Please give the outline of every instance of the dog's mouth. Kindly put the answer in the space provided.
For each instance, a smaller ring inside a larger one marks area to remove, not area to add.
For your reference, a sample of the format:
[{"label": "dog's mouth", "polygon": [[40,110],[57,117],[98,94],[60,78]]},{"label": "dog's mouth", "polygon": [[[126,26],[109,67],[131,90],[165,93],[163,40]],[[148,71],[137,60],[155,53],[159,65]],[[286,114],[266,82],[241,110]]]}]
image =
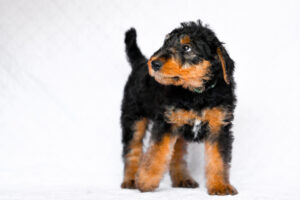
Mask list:
[{"label": "dog's mouth", "polygon": [[171,78],[175,81],[179,81],[180,79],[180,77],[179,76],[175,76]]},{"label": "dog's mouth", "polygon": [[154,72],[150,75],[152,76],[156,79],[159,80],[163,80],[161,79],[172,81],[177,82],[181,80],[180,76],[167,75],[159,72]]}]

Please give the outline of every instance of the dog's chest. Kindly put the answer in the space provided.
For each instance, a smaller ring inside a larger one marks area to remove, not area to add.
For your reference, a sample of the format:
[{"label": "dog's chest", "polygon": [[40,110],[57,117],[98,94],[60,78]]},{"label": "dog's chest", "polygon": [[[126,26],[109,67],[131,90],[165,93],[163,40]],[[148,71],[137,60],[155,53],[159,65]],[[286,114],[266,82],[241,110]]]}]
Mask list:
[{"label": "dog's chest", "polygon": [[196,120],[194,124],[192,126],[190,125],[186,125],[182,126],[179,130],[180,135],[186,140],[192,142],[198,142],[202,141],[207,133],[206,128],[207,124],[200,120]]},{"label": "dog's chest", "polygon": [[197,110],[201,110],[205,104],[205,100],[204,96],[197,94],[191,92],[185,89],[177,88],[172,88],[166,92],[165,95],[165,104],[168,106],[172,106],[178,108],[183,108],[188,110],[190,109]]}]

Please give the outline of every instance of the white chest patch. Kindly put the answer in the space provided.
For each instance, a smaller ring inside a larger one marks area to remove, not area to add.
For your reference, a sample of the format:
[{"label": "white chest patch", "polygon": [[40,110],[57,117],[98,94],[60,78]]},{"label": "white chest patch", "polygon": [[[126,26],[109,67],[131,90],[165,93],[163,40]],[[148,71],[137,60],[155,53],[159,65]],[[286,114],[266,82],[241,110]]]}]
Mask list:
[{"label": "white chest patch", "polygon": [[192,130],[194,134],[194,139],[196,139],[198,137],[199,131],[201,127],[201,120],[196,120],[195,122]]}]

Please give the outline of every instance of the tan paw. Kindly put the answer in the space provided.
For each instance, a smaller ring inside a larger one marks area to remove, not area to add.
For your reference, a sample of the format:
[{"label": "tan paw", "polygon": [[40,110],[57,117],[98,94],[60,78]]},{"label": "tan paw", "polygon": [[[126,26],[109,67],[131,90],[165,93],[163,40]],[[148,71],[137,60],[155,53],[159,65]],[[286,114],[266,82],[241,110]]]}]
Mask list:
[{"label": "tan paw", "polygon": [[153,191],[159,186],[159,182],[154,182],[150,180],[143,181],[137,180],[136,185],[137,189],[138,189],[142,192],[148,192]]},{"label": "tan paw", "polygon": [[189,188],[195,188],[199,187],[199,185],[195,180],[191,179],[185,179],[187,180],[182,180],[172,184],[172,187],[176,187]]},{"label": "tan paw", "polygon": [[232,185],[228,184],[224,184],[224,185],[213,186],[209,188],[208,189],[208,194],[211,195],[235,195],[239,193],[237,191]]},{"label": "tan paw", "polygon": [[121,185],[121,188],[134,189],[136,189],[135,180],[126,180],[128,181],[124,181]]}]

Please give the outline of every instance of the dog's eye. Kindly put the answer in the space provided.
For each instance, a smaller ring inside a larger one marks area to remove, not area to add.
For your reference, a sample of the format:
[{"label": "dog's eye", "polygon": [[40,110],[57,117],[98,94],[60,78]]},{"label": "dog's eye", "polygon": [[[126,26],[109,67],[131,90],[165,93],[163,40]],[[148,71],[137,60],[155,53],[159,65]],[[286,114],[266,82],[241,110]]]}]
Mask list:
[{"label": "dog's eye", "polygon": [[185,52],[190,52],[191,51],[191,47],[188,45],[183,45],[182,48]]}]

